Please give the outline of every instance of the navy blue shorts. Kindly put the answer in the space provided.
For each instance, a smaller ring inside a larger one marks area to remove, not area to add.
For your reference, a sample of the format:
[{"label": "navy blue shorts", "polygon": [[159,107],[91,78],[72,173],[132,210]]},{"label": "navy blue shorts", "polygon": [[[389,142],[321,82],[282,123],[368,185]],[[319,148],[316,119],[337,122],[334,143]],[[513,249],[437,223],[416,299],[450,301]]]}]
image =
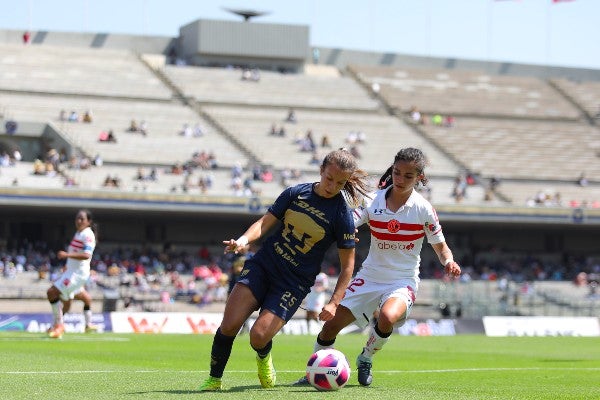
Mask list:
[{"label": "navy blue shorts", "polygon": [[292,277],[281,277],[279,273],[272,268],[268,268],[254,258],[246,261],[243,269],[237,282],[249,287],[259,304],[260,309],[268,310],[287,322],[292,318],[311,288],[306,289],[302,284],[296,283]]}]

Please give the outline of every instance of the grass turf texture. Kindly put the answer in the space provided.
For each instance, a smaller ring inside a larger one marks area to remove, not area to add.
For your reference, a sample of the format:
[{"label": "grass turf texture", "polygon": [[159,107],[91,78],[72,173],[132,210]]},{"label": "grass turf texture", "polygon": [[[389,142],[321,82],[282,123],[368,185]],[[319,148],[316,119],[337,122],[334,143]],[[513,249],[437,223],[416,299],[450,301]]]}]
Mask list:
[{"label": "grass turf texture", "polygon": [[247,334],[238,337],[223,379],[225,391],[216,393],[200,393],[195,390],[207,376],[212,335],[170,335],[66,334],[62,340],[46,339],[44,335],[18,332],[0,332],[0,399],[26,399],[49,398],[80,399],[287,399],[422,399],[600,399],[600,338],[543,337],[493,338],[481,336],[433,337],[403,337],[394,335],[383,350],[375,357],[373,366],[374,382],[369,388],[361,387],[356,381],[355,358],[366,337],[362,335],[345,335],[338,338],[336,348],[345,353],[353,370],[348,384],[338,392],[319,392],[311,387],[295,387],[290,384],[304,374],[305,366],[313,345],[314,336],[277,336],[274,341],[274,361],[277,371],[277,386],[272,389],[261,389],[256,372],[255,353],[251,350]]}]

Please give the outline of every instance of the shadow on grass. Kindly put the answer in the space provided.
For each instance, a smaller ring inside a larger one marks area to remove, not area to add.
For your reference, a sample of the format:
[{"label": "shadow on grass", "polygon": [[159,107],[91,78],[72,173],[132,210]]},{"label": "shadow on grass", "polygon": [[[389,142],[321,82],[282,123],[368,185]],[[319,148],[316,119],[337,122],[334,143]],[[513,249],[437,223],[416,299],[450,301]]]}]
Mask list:
[{"label": "shadow on grass", "polygon": [[[217,393],[224,394],[231,393],[233,394],[250,391],[264,391],[267,396],[269,392],[277,392],[277,389],[286,388],[286,391],[291,392],[316,393],[322,393],[311,386],[296,386],[292,384],[286,385],[278,385],[274,388],[270,389],[265,389],[258,385],[252,385],[229,387],[219,391],[207,392],[202,392],[198,390],[163,390],[147,391],[129,392],[128,395],[143,395],[155,393],[169,394],[178,395],[208,393]],[[348,384],[344,387],[358,387],[361,385],[353,384]]]}]

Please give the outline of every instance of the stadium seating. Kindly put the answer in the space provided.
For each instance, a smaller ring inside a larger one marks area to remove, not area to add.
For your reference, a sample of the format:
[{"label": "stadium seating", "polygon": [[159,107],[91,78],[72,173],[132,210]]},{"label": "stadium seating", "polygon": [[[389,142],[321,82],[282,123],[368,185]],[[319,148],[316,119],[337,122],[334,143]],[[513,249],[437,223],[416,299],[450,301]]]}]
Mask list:
[{"label": "stadium seating", "polygon": [[600,116],[600,82],[594,81],[578,82],[570,80],[554,78],[550,80],[550,82],[565,93],[565,95],[574,101],[586,112],[588,116],[597,120]]},{"label": "stadium seating", "polygon": [[[281,188],[278,175],[281,170],[295,168],[317,179],[318,163],[311,163],[312,152],[301,151],[298,142],[310,129],[317,145],[317,159],[331,149],[319,147],[322,136],[328,136],[332,148],[352,146],[347,140],[350,132],[363,132],[366,141],[355,145],[361,156],[361,166],[375,176],[386,168],[398,148],[409,146],[423,148],[430,161],[427,172],[432,179],[433,199],[441,204],[452,203],[452,179],[466,170],[475,173],[482,179],[470,189],[466,204],[496,204],[507,200],[519,206],[539,189],[557,186],[564,199],[587,197],[590,204],[598,199],[594,188],[600,177],[596,154],[600,149],[597,128],[580,119],[581,109],[592,115],[596,110],[595,86],[558,79],[547,82],[537,78],[486,75],[476,71],[361,66],[351,65],[348,75],[327,73],[285,74],[261,70],[259,82],[243,81],[240,69],[168,66],[153,71],[131,52],[119,50],[40,46],[0,45],[0,109],[5,116],[19,121],[48,122],[75,147],[90,158],[99,155],[105,166],[82,171],[66,171],[82,189],[107,190],[98,187],[107,175],[121,175],[127,191],[145,190],[149,193],[173,193],[173,188],[181,188],[183,178],[161,173],[171,165],[185,163],[197,150],[216,153],[219,170],[215,172],[215,194],[231,194],[229,169],[240,162],[248,170],[253,163],[270,166],[276,175],[273,183],[255,182],[256,192],[275,196]],[[457,116],[453,127],[411,124],[405,114],[415,104],[426,117],[436,113]],[[93,123],[75,123],[58,120],[60,111],[92,112]],[[160,183],[145,181],[141,184],[133,179],[139,167],[148,170],[156,167],[161,174]],[[499,196],[485,200],[485,182],[494,175],[506,183],[498,188]],[[583,171],[592,184],[571,194],[567,188]],[[192,126],[198,123],[203,127],[203,137],[186,137],[180,134],[184,124]],[[29,180],[24,172],[18,184],[60,186],[61,180]],[[148,124],[148,136],[126,131],[132,119]],[[100,133],[112,129],[118,143],[105,143],[98,140]],[[272,125],[286,128],[286,137],[269,135]],[[291,108],[296,109],[297,123],[285,122],[286,113]],[[519,187],[522,181],[536,184],[527,196]],[[389,116],[382,103],[401,113]],[[178,100],[178,92],[190,99],[187,105]],[[380,85],[379,92],[369,89],[374,82]]]},{"label": "stadium seating", "polygon": [[61,94],[71,94],[77,96],[91,95],[113,97],[124,97],[169,100],[172,94],[169,89],[139,61],[131,51],[60,46],[28,46],[0,44],[0,89],[26,92],[37,92]]},{"label": "stadium seating", "polygon": [[381,95],[391,107],[408,112],[412,106],[416,106],[424,113],[428,115],[439,113],[454,115],[518,117],[577,119],[579,115],[579,110],[562,97],[553,87],[538,78],[507,76],[493,76],[475,71],[468,71],[381,67],[370,67],[353,65],[350,68],[361,81],[368,85],[379,84]]},{"label": "stadium seating", "polygon": [[202,104],[241,104],[246,105],[356,110],[374,110],[378,109],[378,103],[366,95],[365,91],[353,79],[346,77],[316,76],[299,74],[284,74],[268,71],[260,71],[260,82],[250,82],[241,80],[242,71],[238,69],[195,67],[165,66],[164,73],[188,96],[194,98]]}]

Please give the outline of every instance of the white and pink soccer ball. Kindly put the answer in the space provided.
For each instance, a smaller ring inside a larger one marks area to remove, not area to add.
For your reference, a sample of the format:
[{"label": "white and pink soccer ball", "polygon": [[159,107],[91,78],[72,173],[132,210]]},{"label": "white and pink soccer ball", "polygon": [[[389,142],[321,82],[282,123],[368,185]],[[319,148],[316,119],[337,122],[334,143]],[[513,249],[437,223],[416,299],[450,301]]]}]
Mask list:
[{"label": "white and pink soccer ball", "polygon": [[321,391],[327,391],[338,390],[344,386],[349,380],[351,371],[348,361],[343,353],[334,349],[324,349],[316,352],[309,358],[306,370],[306,376],[310,384],[317,389]]}]

